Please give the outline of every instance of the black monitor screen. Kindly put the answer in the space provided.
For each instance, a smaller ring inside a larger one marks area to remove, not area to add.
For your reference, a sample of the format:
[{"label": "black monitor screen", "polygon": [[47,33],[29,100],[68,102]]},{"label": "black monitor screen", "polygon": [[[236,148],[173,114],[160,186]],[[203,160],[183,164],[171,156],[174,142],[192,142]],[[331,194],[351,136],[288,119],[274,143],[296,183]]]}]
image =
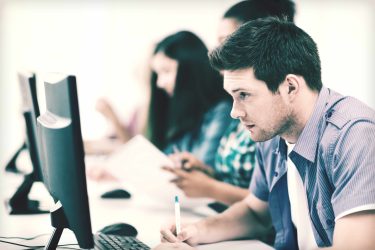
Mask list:
[{"label": "black monitor screen", "polygon": [[77,94],[76,79],[74,76],[65,76],[58,74],[54,74],[45,79],[46,112],[38,118],[38,132],[39,142],[41,146],[41,155],[44,181],[47,188],[57,204],[61,204],[58,215],[51,214],[53,226],[58,229],[68,228],[73,231],[81,248],[91,248],[94,246],[91,226],[85,172],[84,153],[80,124],[80,119]]}]

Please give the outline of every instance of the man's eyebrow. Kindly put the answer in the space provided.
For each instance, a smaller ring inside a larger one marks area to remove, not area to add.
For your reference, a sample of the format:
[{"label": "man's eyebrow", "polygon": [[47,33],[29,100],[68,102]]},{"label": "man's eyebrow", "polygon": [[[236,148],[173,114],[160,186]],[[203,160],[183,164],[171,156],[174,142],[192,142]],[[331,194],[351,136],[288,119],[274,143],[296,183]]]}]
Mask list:
[{"label": "man's eyebrow", "polygon": [[246,89],[241,88],[237,88],[233,90],[230,92],[234,93],[245,90]]}]

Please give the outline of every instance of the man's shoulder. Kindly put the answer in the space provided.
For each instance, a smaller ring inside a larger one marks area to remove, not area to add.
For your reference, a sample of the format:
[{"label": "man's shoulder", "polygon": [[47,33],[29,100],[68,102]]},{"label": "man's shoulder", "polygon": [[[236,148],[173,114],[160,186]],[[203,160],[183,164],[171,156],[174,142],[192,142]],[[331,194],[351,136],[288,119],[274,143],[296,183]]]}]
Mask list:
[{"label": "man's shoulder", "polygon": [[327,124],[331,124],[340,130],[344,128],[349,124],[363,121],[364,122],[368,122],[375,123],[375,111],[371,108],[362,102],[355,98],[350,96],[342,96],[332,91],[332,96],[331,100],[327,104],[327,108],[325,112],[325,117]]},{"label": "man's shoulder", "polygon": [[[338,159],[348,151],[354,148],[360,149],[361,148],[368,148],[369,139],[371,141],[375,134],[375,111],[367,105],[353,97],[346,96],[348,97],[341,96],[340,98],[331,98],[331,101],[327,103],[325,114],[325,125],[322,125],[323,130],[319,139],[319,148],[321,157],[327,162],[331,162],[333,165],[333,161]],[[352,151],[351,155],[354,159],[356,156]]]}]

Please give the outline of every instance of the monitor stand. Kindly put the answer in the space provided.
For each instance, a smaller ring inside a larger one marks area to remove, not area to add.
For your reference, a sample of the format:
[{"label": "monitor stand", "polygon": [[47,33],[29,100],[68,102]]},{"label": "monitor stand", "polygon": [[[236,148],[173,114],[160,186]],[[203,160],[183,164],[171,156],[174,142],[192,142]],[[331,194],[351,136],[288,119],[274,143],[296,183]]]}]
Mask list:
[{"label": "monitor stand", "polygon": [[49,211],[40,210],[39,207],[39,201],[34,200],[30,200],[28,199],[28,195],[34,182],[34,173],[33,173],[26,175],[23,182],[12,197],[6,203],[8,210],[9,210],[9,214],[13,215],[36,214],[49,213]]},{"label": "monitor stand", "polygon": [[21,146],[15,153],[13,156],[6,165],[5,168],[6,171],[9,172],[17,173],[21,173],[21,171],[17,168],[16,161],[19,155],[23,150],[27,149],[27,146],[25,141]]},{"label": "monitor stand", "polygon": [[57,206],[56,210],[51,211],[51,224],[54,228],[54,230],[50,239],[49,240],[48,244],[45,246],[44,250],[55,250],[57,247],[63,231],[66,228],[68,228],[68,222],[63,210],[63,208],[60,202],[59,201],[54,205]]}]

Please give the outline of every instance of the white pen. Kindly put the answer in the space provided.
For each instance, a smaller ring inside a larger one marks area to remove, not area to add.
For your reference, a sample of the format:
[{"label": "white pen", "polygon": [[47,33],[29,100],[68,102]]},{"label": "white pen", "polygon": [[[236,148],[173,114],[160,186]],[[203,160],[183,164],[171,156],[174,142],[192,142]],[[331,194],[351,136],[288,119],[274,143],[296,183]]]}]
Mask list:
[{"label": "white pen", "polygon": [[179,199],[177,195],[175,197],[175,219],[176,233],[176,237],[181,231],[181,223],[180,212],[180,208]]}]

